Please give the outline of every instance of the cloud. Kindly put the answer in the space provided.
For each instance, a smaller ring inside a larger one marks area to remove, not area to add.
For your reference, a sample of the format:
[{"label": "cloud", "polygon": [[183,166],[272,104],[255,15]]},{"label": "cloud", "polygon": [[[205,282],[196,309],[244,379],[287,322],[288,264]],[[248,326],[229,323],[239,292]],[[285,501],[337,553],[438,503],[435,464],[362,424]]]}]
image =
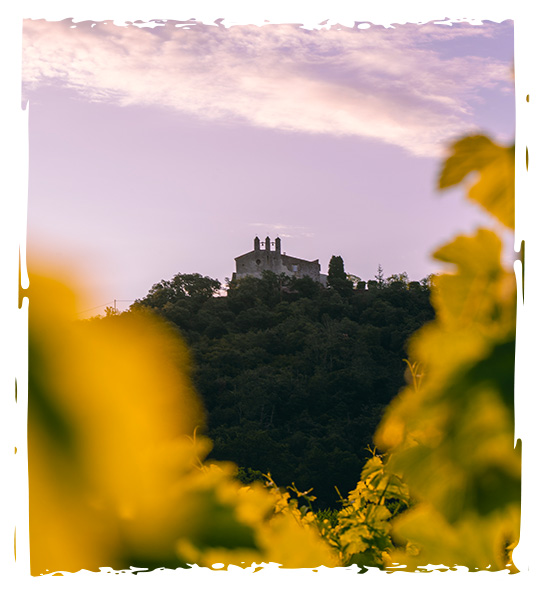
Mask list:
[{"label": "cloud", "polygon": [[299,226],[295,226],[279,224],[265,223],[253,222],[255,223],[249,223],[250,226],[260,228],[266,234],[271,234],[276,232],[279,237],[284,238],[312,238],[316,234],[307,227]]},{"label": "cloud", "polygon": [[28,97],[43,84],[54,84],[77,90],[90,101],[111,102],[122,106],[149,105],[170,108],[208,120],[244,123],[283,131],[363,136],[399,146],[416,155],[425,156],[438,155],[442,144],[449,139],[471,129],[473,109],[480,99],[480,90],[493,89],[508,92],[512,85],[510,64],[477,55],[447,57],[434,48],[436,41],[449,41],[466,36],[469,40],[496,35],[497,27],[512,26],[488,24],[480,26],[408,25],[389,30],[382,28],[309,31],[295,25],[239,26],[226,27],[197,24],[189,26],[169,22],[165,26],[153,28],[84,22],[75,26],[69,21],[51,22],[25,21],[24,34],[23,80]]}]

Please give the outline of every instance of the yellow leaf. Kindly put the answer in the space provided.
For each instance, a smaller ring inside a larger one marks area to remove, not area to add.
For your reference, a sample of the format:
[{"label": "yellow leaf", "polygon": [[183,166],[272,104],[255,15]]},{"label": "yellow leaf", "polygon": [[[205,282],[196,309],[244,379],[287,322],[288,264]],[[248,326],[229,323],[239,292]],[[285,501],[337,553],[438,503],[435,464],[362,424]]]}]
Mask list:
[{"label": "yellow leaf", "polygon": [[469,188],[468,197],[482,206],[509,228],[514,229],[515,176],[515,151],[514,146],[508,147],[499,146],[486,137],[481,135],[462,138],[452,146],[453,153],[446,161],[439,177],[439,188],[443,189],[460,183],[472,172],[479,172],[479,179]]},{"label": "yellow leaf", "polygon": [[501,272],[501,256],[502,246],[500,238],[492,231],[484,229],[478,229],[475,235],[470,236],[460,235],[453,241],[441,247],[433,253],[433,258],[456,265],[460,275],[471,277],[478,274],[489,277],[497,277]]},{"label": "yellow leaf", "polygon": [[341,564],[337,553],[323,540],[314,527],[305,526],[298,522],[291,513],[282,513],[269,521],[258,529],[258,543],[264,551],[265,562],[276,562],[287,568],[314,568],[320,566],[335,567]]},{"label": "yellow leaf", "polygon": [[489,518],[481,518],[473,512],[468,512],[454,525],[450,525],[438,511],[424,504],[406,512],[396,520],[393,531],[397,539],[402,543],[409,541],[409,549],[393,552],[390,556],[392,561],[415,567],[431,564],[441,564],[448,567],[457,565],[480,569],[501,570],[507,566],[507,558],[501,548],[508,537],[515,536],[519,526],[519,509],[512,505],[503,513],[499,513]]}]

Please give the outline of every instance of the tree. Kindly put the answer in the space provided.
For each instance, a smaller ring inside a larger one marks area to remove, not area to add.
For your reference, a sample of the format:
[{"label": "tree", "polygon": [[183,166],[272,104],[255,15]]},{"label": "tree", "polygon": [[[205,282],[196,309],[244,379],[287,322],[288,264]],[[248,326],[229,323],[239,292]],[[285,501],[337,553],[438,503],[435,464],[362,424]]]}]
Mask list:
[{"label": "tree", "polygon": [[347,295],[353,292],[354,284],[348,278],[344,268],[344,263],[341,256],[332,256],[332,257],[329,263],[328,276],[327,282],[328,286],[336,291],[341,295]]},{"label": "tree", "polygon": [[383,271],[381,264],[378,265],[377,273],[375,276],[375,278],[379,287],[380,288],[384,286],[385,282]]},{"label": "tree", "polygon": [[407,272],[404,272],[399,274],[394,274],[386,279],[386,285],[394,289],[406,289],[409,283],[409,280]]},{"label": "tree", "polygon": [[190,299],[195,302],[202,303],[218,293],[221,287],[221,283],[217,280],[197,273],[191,274],[184,274],[178,273],[170,280],[163,280],[158,283],[153,285],[146,297],[137,301],[135,306],[142,305],[161,309],[168,303],[176,303],[184,299]]}]

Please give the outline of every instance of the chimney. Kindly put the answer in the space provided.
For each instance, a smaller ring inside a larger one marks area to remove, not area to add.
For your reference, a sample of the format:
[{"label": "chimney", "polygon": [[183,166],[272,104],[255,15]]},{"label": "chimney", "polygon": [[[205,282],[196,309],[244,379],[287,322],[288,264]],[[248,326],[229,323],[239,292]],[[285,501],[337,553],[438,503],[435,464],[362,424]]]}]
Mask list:
[{"label": "chimney", "polygon": [[281,254],[281,239],[278,237],[276,237],[275,242],[275,250],[277,254]]},{"label": "chimney", "polygon": [[260,241],[257,235],[254,240],[254,250],[258,252],[259,250],[260,252]]}]

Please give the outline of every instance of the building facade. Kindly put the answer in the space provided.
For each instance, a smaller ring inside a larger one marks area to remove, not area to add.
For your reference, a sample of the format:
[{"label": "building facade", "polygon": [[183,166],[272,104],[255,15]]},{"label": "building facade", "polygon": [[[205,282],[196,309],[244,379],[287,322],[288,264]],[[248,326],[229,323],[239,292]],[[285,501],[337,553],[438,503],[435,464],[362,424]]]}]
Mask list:
[{"label": "building facade", "polygon": [[278,236],[273,243],[268,236],[262,243],[257,236],[254,241],[254,250],[235,258],[236,266],[236,271],[233,275],[233,279],[239,279],[246,276],[262,277],[263,271],[268,270],[278,275],[283,273],[288,276],[301,278],[306,276],[317,282],[325,283],[326,275],[321,275],[319,260],[309,261],[287,255],[281,253],[281,240]]}]

